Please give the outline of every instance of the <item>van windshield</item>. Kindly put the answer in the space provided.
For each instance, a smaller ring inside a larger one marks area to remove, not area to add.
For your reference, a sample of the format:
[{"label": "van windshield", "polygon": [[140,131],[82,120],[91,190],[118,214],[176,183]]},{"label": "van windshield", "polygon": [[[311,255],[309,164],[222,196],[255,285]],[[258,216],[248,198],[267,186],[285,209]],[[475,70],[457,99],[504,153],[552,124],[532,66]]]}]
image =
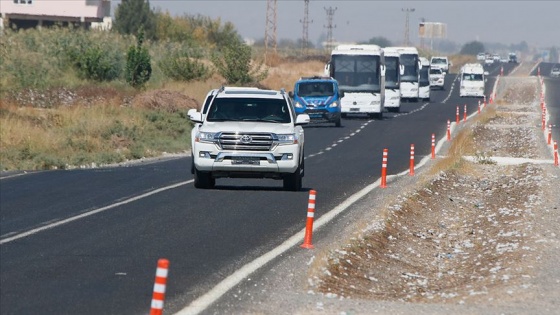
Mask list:
[{"label": "van windshield", "polygon": [[334,96],[334,84],[331,82],[300,82],[296,90],[297,95],[301,97],[310,97],[315,96],[319,97],[324,96]]},{"label": "van windshield", "polygon": [[464,73],[462,77],[462,80],[467,81],[481,81],[483,80],[483,76],[484,75],[480,74]]}]

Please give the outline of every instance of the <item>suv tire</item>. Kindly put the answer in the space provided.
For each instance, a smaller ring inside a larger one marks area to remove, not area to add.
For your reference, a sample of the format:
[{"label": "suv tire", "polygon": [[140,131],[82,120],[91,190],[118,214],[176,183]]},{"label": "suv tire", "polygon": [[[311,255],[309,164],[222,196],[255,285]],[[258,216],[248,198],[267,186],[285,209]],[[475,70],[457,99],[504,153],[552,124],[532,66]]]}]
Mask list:
[{"label": "suv tire", "polygon": [[298,167],[294,173],[285,175],[283,179],[283,187],[285,190],[294,191],[300,191],[302,188],[302,166]]},{"label": "suv tire", "polygon": [[205,189],[209,189],[214,188],[215,184],[215,180],[211,175],[209,172],[204,172],[198,171],[195,167],[194,172],[194,184],[195,188]]}]

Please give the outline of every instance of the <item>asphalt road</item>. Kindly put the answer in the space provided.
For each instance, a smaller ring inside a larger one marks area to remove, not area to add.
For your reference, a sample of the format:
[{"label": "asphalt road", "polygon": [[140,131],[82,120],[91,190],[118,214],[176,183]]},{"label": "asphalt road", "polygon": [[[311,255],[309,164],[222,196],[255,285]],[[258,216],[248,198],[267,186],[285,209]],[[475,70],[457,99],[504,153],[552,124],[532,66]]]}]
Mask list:
[{"label": "asphalt road", "polygon": [[[234,271],[280,244],[305,226],[309,188],[317,191],[316,219],[350,196],[380,178],[383,148],[389,149],[388,174],[395,174],[408,169],[410,144],[415,144],[416,159],[430,154],[432,132],[439,139],[445,136],[447,120],[455,121],[456,106],[460,106],[461,120],[465,103],[470,114],[478,110],[478,98],[459,98],[456,74],[448,74],[444,91],[432,91],[431,102],[404,103],[400,113],[386,113],[383,120],[373,120],[362,117],[344,118],[342,127],[313,125],[305,127],[306,136],[304,189],[299,192],[283,192],[281,181],[267,180],[218,179],[213,190],[198,190],[193,187],[189,157],[122,167],[84,170],[39,172],[1,178],[0,183],[0,268],[0,306],[2,314],[138,314],[149,313],[157,259],[169,258],[170,267],[165,306],[167,312],[177,311],[209,290]],[[490,94],[500,67],[496,65],[488,69],[490,75],[485,93]],[[504,64],[505,75],[514,65]]]},{"label": "asphalt road", "polygon": [[553,65],[559,65],[554,63],[540,63],[536,69],[530,75],[537,75],[538,69],[540,67],[540,72],[544,82],[546,89],[546,93],[545,104],[546,102],[549,118],[549,122],[552,126],[552,138],[558,142],[560,142],[560,77],[550,77],[550,71]]}]

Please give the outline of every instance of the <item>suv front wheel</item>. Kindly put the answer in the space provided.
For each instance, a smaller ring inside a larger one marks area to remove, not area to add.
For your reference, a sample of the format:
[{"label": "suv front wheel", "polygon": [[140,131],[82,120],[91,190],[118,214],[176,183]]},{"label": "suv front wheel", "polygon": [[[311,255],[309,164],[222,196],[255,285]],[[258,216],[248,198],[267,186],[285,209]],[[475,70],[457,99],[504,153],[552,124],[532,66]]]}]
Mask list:
[{"label": "suv front wheel", "polygon": [[294,173],[285,175],[283,179],[283,187],[285,190],[294,191],[300,191],[302,188],[303,166],[301,164],[296,170]]},{"label": "suv front wheel", "polygon": [[213,178],[209,172],[204,172],[198,171],[195,167],[194,172],[194,184],[195,188],[208,189],[214,188],[215,184],[215,178]]}]

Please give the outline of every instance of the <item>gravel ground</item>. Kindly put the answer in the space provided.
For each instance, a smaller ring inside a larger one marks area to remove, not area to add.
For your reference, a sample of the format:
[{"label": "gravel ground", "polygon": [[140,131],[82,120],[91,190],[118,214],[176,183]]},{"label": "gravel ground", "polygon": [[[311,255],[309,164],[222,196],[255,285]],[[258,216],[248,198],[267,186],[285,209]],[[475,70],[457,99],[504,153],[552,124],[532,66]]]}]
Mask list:
[{"label": "gravel ground", "polygon": [[[475,156],[471,161],[461,160],[446,164],[441,157],[416,171],[416,176],[402,176],[389,182],[387,189],[378,189],[358,202],[325,228],[315,232],[315,250],[295,248],[232,290],[232,294],[218,302],[208,313],[213,314],[541,314],[560,314],[560,267],[557,261],[560,256],[560,219],[558,215],[560,204],[560,169],[552,165],[552,156],[540,127],[539,84],[535,77],[503,77],[498,84],[496,101],[484,116],[461,125],[458,131],[464,135],[461,152]],[[505,165],[496,163],[497,157],[537,159],[550,161],[544,164],[532,163]],[[442,152],[452,152],[453,146],[445,145]],[[316,212],[320,211],[319,195]]]}]

